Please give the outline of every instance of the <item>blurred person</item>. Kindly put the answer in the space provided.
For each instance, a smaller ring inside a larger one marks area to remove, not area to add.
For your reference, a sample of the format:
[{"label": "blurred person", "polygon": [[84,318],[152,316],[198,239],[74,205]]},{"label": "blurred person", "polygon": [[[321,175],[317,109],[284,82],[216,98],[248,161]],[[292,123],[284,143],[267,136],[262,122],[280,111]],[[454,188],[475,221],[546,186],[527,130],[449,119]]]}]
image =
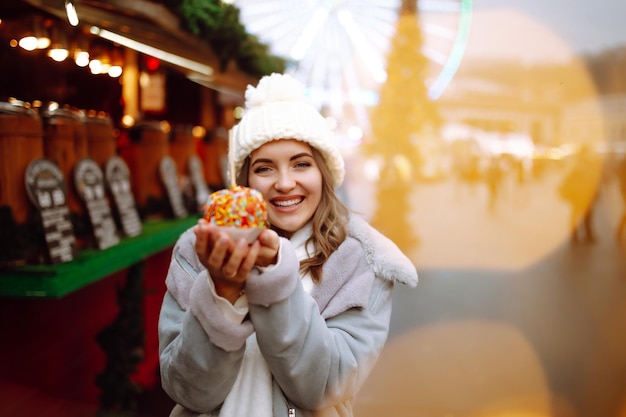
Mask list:
[{"label": "blurred person", "polygon": [[500,195],[500,191],[502,184],[504,174],[503,171],[504,170],[502,161],[499,156],[491,156],[488,161],[488,165],[485,171],[485,179],[488,191],[488,209],[490,213],[495,213],[497,202]]},{"label": "blurred person", "polygon": [[572,156],[572,164],[569,169],[559,187],[559,194],[570,206],[570,228],[571,234],[570,238],[572,243],[594,243],[596,239],[593,222],[594,207],[598,197],[600,184],[600,163],[599,159],[587,145],[580,150],[578,155]]},{"label": "blurred person", "polygon": [[170,416],[268,417],[273,416],[351,416],[354,399],[380,354],[388,336],[394,284],[400,282],[414,287],[417,283],[416,269],[396,245],[346,208],[333,190],[343,182],[344,161],[334,144],[331,127],[318,111],[304,100],[304,86],[288,75],[272,74],[261,79],[256,87],[247,86],[246,107],[242,120],[233,130],[232,161],[238,184],[258,189],[266,198],[271,228],[264,230],[251,245],[244,240],[235,241],[218,227],[203,219],[181,236],[175,246],[166,280],[167,288],[159,317],[160,365],[163,389],[177,403]]}]

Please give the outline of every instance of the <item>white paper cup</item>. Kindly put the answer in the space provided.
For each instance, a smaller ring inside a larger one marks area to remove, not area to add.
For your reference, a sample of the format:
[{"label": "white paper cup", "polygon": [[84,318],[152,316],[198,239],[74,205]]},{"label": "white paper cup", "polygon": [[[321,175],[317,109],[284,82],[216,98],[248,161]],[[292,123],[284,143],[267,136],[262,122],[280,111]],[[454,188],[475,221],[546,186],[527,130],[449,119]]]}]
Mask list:
[{"label": "white paper cup", "polygon": [[245,238],[248,243],[249,244],[253,243],[264,229],[259,227],[249,228],[240,228],[232,226],[219,226],[220,230],[225,232],[236,242],[240,240],[241,238]]}]

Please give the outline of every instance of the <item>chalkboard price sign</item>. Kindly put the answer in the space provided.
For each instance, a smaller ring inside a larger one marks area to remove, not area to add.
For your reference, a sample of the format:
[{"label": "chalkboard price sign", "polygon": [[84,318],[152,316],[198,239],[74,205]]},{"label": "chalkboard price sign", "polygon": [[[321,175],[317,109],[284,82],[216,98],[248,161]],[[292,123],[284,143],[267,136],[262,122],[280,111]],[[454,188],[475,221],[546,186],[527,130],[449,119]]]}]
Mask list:
[{"label": "chalkboard price sign", "polygon": [[57,165],[52,161],[45,158],[39,158],[30,162],[25,172],[25,183],[27,195],[39,213],[41,218],[49,257],[52,263],[58,263],[72,261],[76,253],[74,232],[70,217],[70,212],[67,202],[66,188],[63,174]]},{"label": "chalkboard price sign", "polygon": [[105,249],[118,244],[120,240],[115,223],[112,216],[110,205],[105,193],[105,189],[104,176],[101,169],[95,161],[89,158],[83,158],[77,162],[74,168],[74,181],[75,187],[79,195],[85,203],[95,238],[99,249]]},{"label": "chalkboard price sign", "polygon": [[206,203],[209,196],[209,190],[204,177],[204,171],[201,159],[198,156],[194,155],[189,158],[188,164],[188,168],[192,184],[195,192],[195,196],[198,213],[202,212],[203,207]]},{"label": "chalkboard price sign", "polygon": [[125,161],[120,156],[113,156],[106,162],[105,169],[105,177],[107,186],[113,198],[113,205],[117,212],[124,234],[129,237],[141,235],[142,230],[142,225],[135,201],[131,186],[130,171]]},{"label": "chalkboard price sign", "polygon": [[172,157],[168,156],[162,158],[159,167],[161,178],[167,192],[167,196],[174,215],[177,218],[183,218],[189,215],[186,208],[185,209],[181,188],[179,184],[176,163]]}]

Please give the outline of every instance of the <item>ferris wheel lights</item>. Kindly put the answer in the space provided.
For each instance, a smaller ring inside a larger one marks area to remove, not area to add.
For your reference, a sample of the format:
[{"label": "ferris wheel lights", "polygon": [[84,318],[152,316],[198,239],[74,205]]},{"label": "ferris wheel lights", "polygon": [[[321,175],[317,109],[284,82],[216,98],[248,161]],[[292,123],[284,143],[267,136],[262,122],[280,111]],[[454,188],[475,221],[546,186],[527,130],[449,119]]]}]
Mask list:
[{"label": "ferris wheel lights", "polygon": [[348,138],[352,141],[356,142],[360,141],[363,137],[363,131],[360,127],[356,126],[352,126],[348,128],[347,133]]},{"label": "ferris wheel lights", "polygon": [[428,95],[432,100],[436,100],[441,96],[456,73],[460,65],[469,37],[469,33],[471,22],[472,0],[462,0],[461,6],[462,10],[460,17],[459,30],[459,34],[446,63],[439,76],[428,91]]},{"label": "ferris wheel lights", "polygon": [[[377,104],[380,100],[377,91],[388,79],[387,56],[396,33],[401,0],[363,0],[356,2],[341,0],[319,0],[303,2],[297,10],[292,7],[290,0],[269,0],[262,2],[250,0],[229,0],[240,9],[242,21],[247,28],[270,46],[273,52],[288,59],[290,73],[310,87],[310,95],[315,104],[344,119],[346,108],[350,108],[350,114],[361,126],[367,126],[369,116],[366,109]],[[430,100],[436,100],[442,95],[458,70],[468,38],[474,0],[416,0],[413,9],[418,20],[414,22],[422,35],[415,40],[421,43],[421,54],[430,63],[423,80]]]},{"label": "ferris wheel lights", "polygon": [[328,18],[328,10],[324,8],[317,9],[309,22],[302,32],[302,34],[291,50],[290,55],[291,58],[297,61],[301,60],[306,54],[313,41],[320,31],[325,22]]}]

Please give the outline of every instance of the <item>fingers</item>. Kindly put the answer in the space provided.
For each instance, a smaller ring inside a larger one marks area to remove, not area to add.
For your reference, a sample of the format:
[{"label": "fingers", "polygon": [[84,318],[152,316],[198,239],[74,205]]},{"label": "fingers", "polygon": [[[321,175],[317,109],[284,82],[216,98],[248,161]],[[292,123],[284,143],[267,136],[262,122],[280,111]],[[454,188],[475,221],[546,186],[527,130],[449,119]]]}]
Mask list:
[{"label": "fingers", "polygon": [[249,271],[244,271],[241,267],[242,260],[248,251],[247,244],[244,240],[234,243],[230,237],[224,233],[220,232],[216,234],[216,239],[211,249],[207,261],[209,274],[214,284],[217,295],[225,298],[233,303],[238,299],[245,284]]},{"label": "fingers", "polygon": [[258,239],[262,246],[272,249],[278,250],[279,244],[279,236],[275,231],[270,229],[266,229],[261,232]]},{"label": "fingers", "polygon": [[209,231],[207,222],[202,218],[194,228],[194,233],[196,237],[195,246],[195,250],[200,260],[206,259],[208,256],[208,249]]},{"label": "fingers", "polygon": [[242,263],[249,251],[249,247],[245,239],[240,239],[236,244],[230,255],[226,251],[228,245],[226,240],[222,241],[223,235],[218,242],[212,254],[216,256],[216,259],[222,259],[223,263],[222,264],[221,270],[225,278],[230,279],[239,278],[239,275],[247,278],[247,274],[239,273]]},{"label": "fingers", "polygon": [[259,237],[258,242],[260,243],[259,254],[258,253],[256,264],[260,266],[266,266],[278,263],[277,262],[278,254],[280,243],[280,239],[277,233],[273,230],[267,229],[262,232]]},{"label": "fingers", "polygon": [[250,272],[255,265],[260,248],[260,243],[256,241],[250,245],[243,238],[235,243],[227,236],[220,236],[209,256],[208,263],[212,277],[232,282],[241,283],[245,282]]},{"label": "fingers", "polygon": [[193,229],[196,236],[195,250],[201,263],[208,269],[221,267],[231,248],[234,244],[226,235],[220,232],[218,228],[205,220],[203,219],[198,221],[198,225]]},{"label": "fingers", "polygon": [[243,274],[247,277],[252,269],[255,265],[261,247],[260,242],[256,241],[248,246],[248,251],[239,268],[239,273]]},{"label": "fingers", "polygon": [[224,272],[224,268],[227,261],[232,257],[231,250],[233,243],[231,239],[224,233],[220,233],[216,235],[215,239],[208,250],[208,255],[206,258],[207,265],[212,269],[221,270],[223,274],[228,274],[228,271]]}]

